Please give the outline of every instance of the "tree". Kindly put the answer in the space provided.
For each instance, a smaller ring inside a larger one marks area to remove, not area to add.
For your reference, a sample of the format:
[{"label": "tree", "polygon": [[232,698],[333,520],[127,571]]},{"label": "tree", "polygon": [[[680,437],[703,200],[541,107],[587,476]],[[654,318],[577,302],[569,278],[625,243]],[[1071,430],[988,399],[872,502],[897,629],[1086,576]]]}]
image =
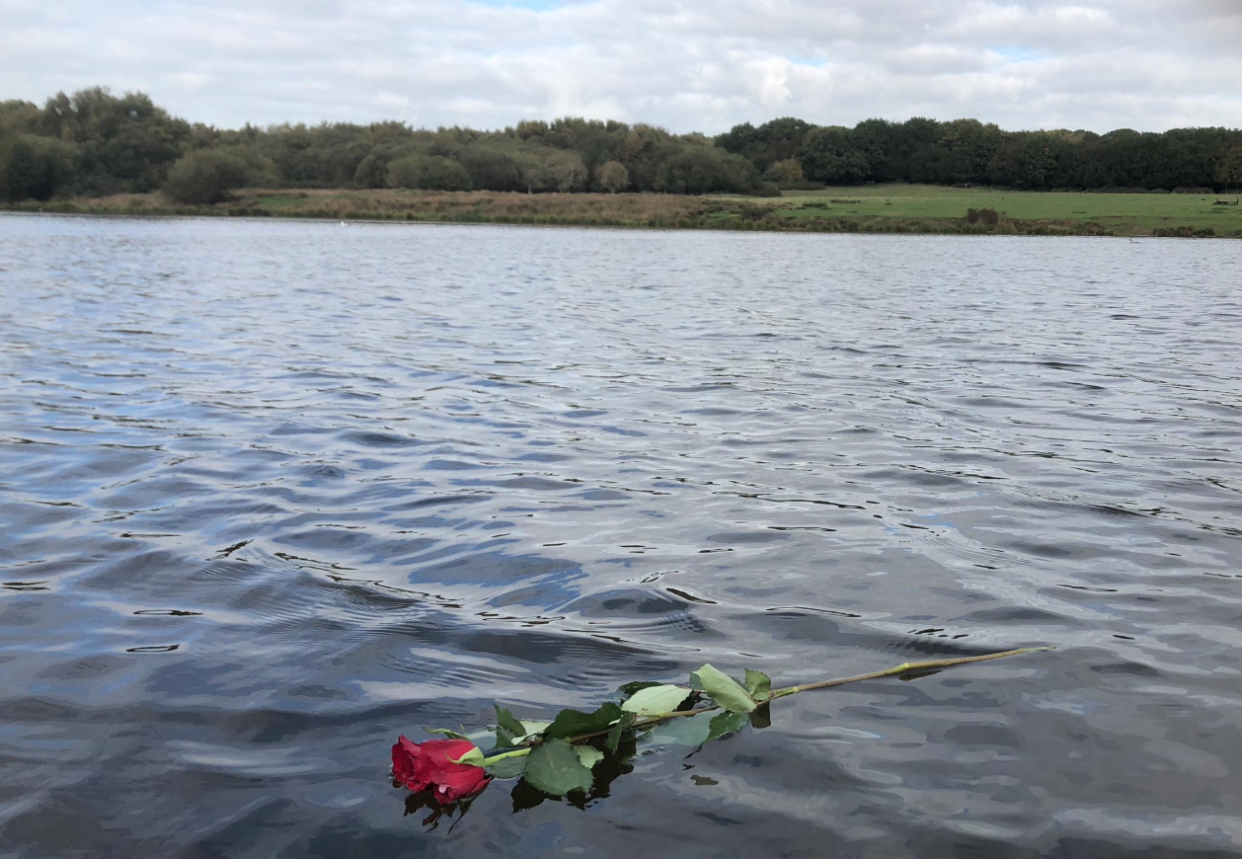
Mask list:
[{"label": "tree", "polygon": [[940,123],[929,118],[915,117],[893,127],[888,156],[891,171],[897,180],[916,183],[939,182],[941,178],[942,152],[936,147],[940,134]]},{"label": "tree", "polygon": [[101,192],[121,191],[148,192],[160,187],[170,168],[183,154],[183,147],[191,142],[192,128],[186,121],[171,117],[143,93],[128,93],[121,97],[114,96],[106,89],[97,87],[78,91],[71,98],[62,93],[48,100],[41,117],[42,132],[47,136],[79,144],[83,149],[76,182],[81,190]]},{"label": "tree", "polygon": [[1057,166],[1057,160],[1054,148],[1055,138],[1045,133],[1012,135],[999,147],[989,163],[986,177],[990,183],[1016,188],[1031,190],[1046,190],[1051,186]]},{"label": "tree", "polygon": [[[417,189],[421,187],[424,157],[417,155],[409,155],[389,161],[385,175],[385,182],[388,187],[406,189]],[[378,166],[378,159],[370,163],[363,161],[367,165],[368,181]],[[373,152],[367,159],[375,157]]]},{"label": "tree", "polygon": [[974,119],[960,119],[941,125],[937,147],[943,151],[941,167],[948,170],[939,177],[943,184],[985,184],[987,180],[987,169],[1004,138],[1004,133],[994,124],[984,124]]},{"label": "tree", "polygon": [[367,130],[371,140],[375,145],[400,145],[412,142],[415,137],[415,132],[408,126],[402,122],[392,121],[383,121],[370,124]]},{"label": "tree", "polygon": [[411,155],[392,161],[388,171],[388,186],[397,188],[445,191],[467,191],[472,189],[473,185],[470,175],[459,162],[440,156],[429,156]]},{"label": "tree", "polygon": [[[598,166],[610,160],[619,160],[618,154],[630,130],[626,124],[614,121],[601,121],[567,117],[552,122],[543,141],[544,145],[576,153],[582,161],[584,181],[589,182]],[[581,190],[586,190],[585,183]]]},{"label": "tree", "polygon": [[617,161],[610,161],[598,167],[596,177],[596,184],[601,188],[613,194],[626,189],[629,184],[629,175],[624,165]]},{"label": "tree", "polygon": [[865,155],[868,165],[867,177],[878,182],[889,182],[899,178],[891,153],[894,147],[895,125],[883,119],[868,119],[856,125],[852,132],[853,143]]},{"label": "tree", "polygon": [[37,157],[31,144],[23,139],[18,139],[5,147],[4,151],[0,151],[0,200],[11,202],[23,201],[31,198],[47,200],[54,194],[54,184],[48,180],[44,167]]},{"label": "tree", "polygon": [[33,134],[38,132],[40,124],[40,110],[35,104],[19,100],[0,101],[0,137],[19,134]]},{"label": "tree", "polygon": [[717,136],[714,143],[732,154],[748,155],[748,151],[752,150],[757,143],[755,127],[751,123],[748,122],[736,125],[727,132]]},{"label": "tree", "polygon": [[1159,154],[1157,150],[1158,135],[1138,132],[1131,129],[1120,129],[1101,136],[1096,157],[1100,182],[1093,183],[1093,187],[1148,188],[1155,187],[1151,181],[1156,171]]},{"label": "tree", "polygon": [[554,150],[545,158],[545,164],[556,184],[556,190],[562,193],[566,193],[585,190],[589,175],[587,168],[582,157],[577,152],[569,150]]},{"label": "tree", "polygon": [[804,173],[800,164],[797,159],[792,157],[772,163],[763,174],[763,180],[782,185],[792,185],[805,181]]},{"label": "tree", "polygon": [[532,152],[521,152],[513,156],[517,162],[522,184],[528,194],[540,193],[553,190],[556,186],[556,181],[551,170],[542,158]]},{"label": "tree", "polygon": [[1215,169],[1217,158],[1222,147],[1227,146],[1231,136],[1228,130],[1221,128],[1195,128],[1191,129],[1173,129],[1155,137],[1155,158],[1151,175],[1147,177],[1147,187],[1170,190],[1183,189],[1206,189],[1215,186]]},{"label": "tree", "polygon": [[[737,126],[712,140],[700,134],[673,134],[658,127],[572,118],[521,122],[498,133],[461,127],[415,130],[399,122],[302,124],[224,129],[174,118],[140,92],[116,95],[98,87],[54,95],[41,106],[23,101],[0,101],[0,194],[9,200],[148,191],[165,185],[170,193],[217,199],[226,198],[241,168],[250,187],[408,187],[538,192],[621,191],[688,193],[751,193],[760,179],[786,186],[808,179],[835,183],[902,181],[933,184],[990,183],[1025,189],[1196,189],[1240,186],[1242,131],[1219,128],[1174,129],[1157,135],[1124,129],[1101,135],[1086,131],[1008,132],[970,118],[943,123],[921,117],[898,123],[869,118],[851,128],[819,128],[793,117]],[[223,153],[220,159],[187,157],[196,152]],[[175,163],[180,169],[173,182],[166,182]]]},{"label": "tree", "polygon": [[751,161],[758,173],[765,173],[773,163],[794,157],[803,144],[805,136],[815,127],[805,121],[790,117],[785,117],[772,120],[756,128],[749,123],[736,126],[727,133],[719,136],[713,142],[730,153],[742,155]]},{"label": "tree", "polygon": [[632,189],[641,192],[650,192],[655,190],[661,163],[682,151],[680,142],[663,129],[647,125],[636,125],[626,135],[617,159],[627,169]]},{"label": "tree", "polygon": [[660,166],[654,190],[667,193],[699,195],[713,193],[748,193],[757,189],[759,184],[753,165],[742,156],[729,154],[714,145],[688,146],[684,151],[665,160]]},{"label": "tree", "polygon": [[518,163],[510,154],[494,149],[478,145],[467,147],[461,151],[458,157],[459,162],[466,170],[475,189],[507,192],[525,190],[521,170]]},{"label": "tree", "polygon": [[1049,188],[1066,190],[1083,188],[1082,179],[1083,153],[1086,147],[1087,138],[1095,136],[1088,132],[1057,130],[1049,133],[1051,149],[1055,164],[1049,180]]},{"label": "tree", "polygon": [[162,189],[163,193],[174,202],[189,204],[212,204],[232,200],[232,191],[248,185],[257,165],[250,163],[244,154],[235,151],[214,149],[191,152],[178,161],[170,171]]},{"label": "tree", "polygon": [[353,179],[354,184],[362,188],[379,188],[388,187],[390,166],[396,160],[414,154],[411,150],[400,146],[388,145],[381,145],[375,147],[365,156],[356,169]]},{"label": "tree", "polygon": [[1221,190],[1229,189],[1233,190],[1242,189],[1242,142],[1221,152],[1216,161],[1214,175],[1216,186]]},{"label": "tree", "polygon": [[12,202],[29,199],[48,200],[62,190],[71,180],[78,157],[78,146],[60,140],[32,135],[20,135],[0,145],[0,200]]},{"label": "tree", "polygon": [[850,130],[838,127],[825,127],[815,129],[808,134],[798,155],[798,159],[807,178],[832,184],[841,184],[863,180],[869,175],[870,165],[867,155],[857,144]]}]

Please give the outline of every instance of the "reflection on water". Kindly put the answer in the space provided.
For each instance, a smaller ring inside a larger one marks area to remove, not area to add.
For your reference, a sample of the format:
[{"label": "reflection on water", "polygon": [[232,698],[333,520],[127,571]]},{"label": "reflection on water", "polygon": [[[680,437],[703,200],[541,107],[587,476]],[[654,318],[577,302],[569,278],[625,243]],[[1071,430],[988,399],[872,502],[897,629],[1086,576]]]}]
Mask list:
[{"label": "reflection on water", "polygon": [[[709,234],[206,221],[1,217],[0,229],[0,844],[10,856],[155,856],[658,855],[1183,857],[1242,855],[1239,647],[1242,637],[1242,369],[1238,256],[1229,243]],[[677,677],[705,662],[767,669],[783,684],[886,667],[905,660],[1053,643],[1059,650],[1030,661],[989,663],[906,683],[867,684],[780,701],[770,730],[744,732],[693,754],[638,755],[605,802],[538,804],[492,789],[465,816],[426,834],[386,780],[388,746],[423,725],[486,725],[495,699],[527,718],[600,700],[623,681]]]}]

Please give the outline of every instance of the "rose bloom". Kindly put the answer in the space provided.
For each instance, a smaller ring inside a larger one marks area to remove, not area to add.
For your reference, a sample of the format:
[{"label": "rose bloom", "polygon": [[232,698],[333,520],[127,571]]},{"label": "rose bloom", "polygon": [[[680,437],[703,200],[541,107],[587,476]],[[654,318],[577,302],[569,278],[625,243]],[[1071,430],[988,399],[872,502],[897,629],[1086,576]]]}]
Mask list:
[{"label": "rose bloom", "polygon": [[464,763],[454,763],[476,748],[469,740],[451,739],[435,739],[416,744],[403,735],[392,748],[393,777],[412,791],[419,792],[430,789],[439,804],[446,805],[478,794],[488,785],[490,778],[484,768]]}]

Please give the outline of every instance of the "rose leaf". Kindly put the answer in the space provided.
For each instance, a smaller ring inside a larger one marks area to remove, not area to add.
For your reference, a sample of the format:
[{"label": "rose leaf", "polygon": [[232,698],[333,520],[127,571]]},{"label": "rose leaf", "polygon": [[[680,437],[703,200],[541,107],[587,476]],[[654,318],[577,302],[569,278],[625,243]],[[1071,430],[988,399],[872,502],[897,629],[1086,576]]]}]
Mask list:
[{"label": "rose leaf", "polygon": [[709,733],[706,741],[709,742],[737,732],[748,726],[750,722],[748,714],[742,712],[725,712],[717,715],[711,720]]},{"label": "rose leaf", "polygon": [[716,704],[732,712],[751,712],[758,705],[745,688],[719,670],[710,665],[705,665],[696,672],[691,675],[692,686],[710,696]]},{"label": "rose leaf", "polygon": [[691,694],[691,689],[673,685],[662,685],[644,689],[637,692],[621,705],[622,710],[642,716],[656,716],[676,711],[677,707]]},{"label": "rose leaf", "polygon": [[582,765],[589,770],[605,758],[604,753],[590,746],[584,745],[575,745],[573,747]]},{"label": "rose leaf", "polygon": [[674,744],[695,747],[704,745],[711,733],[710,726],[714,717],[713,713],[709,712],[697,716],[677,719],[652,727],[646,735],[646,741],[658,748]]},{"label": "rose leaf", "polygon": [[632,726],[636,717],[633,713],[626,712],[612,728],[607,737],[605,745],[609,752],[614,754],[618,751],[624,732]]},{"label": "rose leaf", "polygon": [[745,676],[746,688],[751,697],[758,703],[771,697],[771,680],[769,676],[761,672],[746,669]]},{"label": "rose leaf", "polygon": [[628,697],[644,689],[664,685],[658,682],[653,682],[635,681],[619,687],[619,691],[624,695]]},{"label": "rose leaf", "polygon": [[592,773],[581,761],[575,747],[559,739],[549,739],[534,748],[528,758],[524,776],[530,785],[550,795],[563,796],[575,790],[589,791],[593,781]]},{"label": "rose leaf", "polygon": [[561,711],[551,725],[543,732],[546,739],[562,739],[605,731],[622,716],[623,711],[615,703],[607,702],[592,714],[569,709]]},{"label": "rose leaf", "polygon": [[494,777],[502,780],[515,778],[523,774],[528,761],[528,757],[515,757],[511,758],[506,758],[487,768],[489,773]]},{"label": "rose leaf", "polygon": [[520,739],[528,733],[520,721],[516,719],[510,711],[498,705],[494,705],[497,717],[497,726],[496,735],[498,747],[511,747]]}]

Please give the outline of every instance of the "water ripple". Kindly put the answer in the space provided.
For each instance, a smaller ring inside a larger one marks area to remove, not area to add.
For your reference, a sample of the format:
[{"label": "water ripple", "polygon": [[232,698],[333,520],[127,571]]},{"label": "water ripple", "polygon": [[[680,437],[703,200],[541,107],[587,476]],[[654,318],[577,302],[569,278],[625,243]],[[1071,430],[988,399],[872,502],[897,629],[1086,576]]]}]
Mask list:
[{"label": "water ripple", "polygon": [[[12,855],[324,856],[488,853],[492,855],[779,852],[790,856],[1242,856],[1239,730],[1242,594],[1242,359],[1235,343],[1237,255],[1224,243],[704,234],[202,221],[102,220],[0,215],[0,635],[0,841]],[[792,699],[770,729],[733,737],[692,756],[641,757],[600,815],[549,805],[512,818],[499,790],[447,840],[419,836],[384,782],[386,747],[400,730],[486,723],[493,698],[528,716],[594,701],[628,679],[673,677],[702,663],[767,666],[779,684],[868,670],[911,659],[1051,643],[1058,652],[1036,660]]]}]

